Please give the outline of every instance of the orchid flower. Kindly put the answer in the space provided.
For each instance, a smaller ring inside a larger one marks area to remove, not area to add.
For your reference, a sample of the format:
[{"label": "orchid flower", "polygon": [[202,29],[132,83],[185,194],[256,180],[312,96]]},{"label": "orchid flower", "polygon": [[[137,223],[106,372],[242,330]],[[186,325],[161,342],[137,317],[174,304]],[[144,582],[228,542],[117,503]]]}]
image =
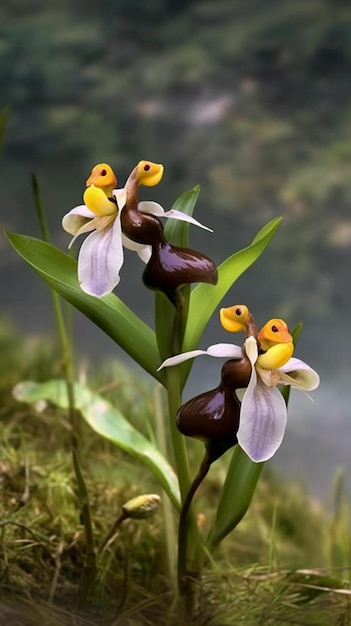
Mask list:
[{"label": "orchid flower", "polygon": [[[78,236],[85,233],[90,233],[81,246],[78,259],[78,278],[82,289],[88,294],[100,297],[112,291],[118,285],[120,278],[119,274],[123,263],[123,246],[137,252],[142,261],[147,263],[151,256],[151,246],[131,239],[123,232],[122,219],[122,213],[126,206],[128,199],[128,180],[124,188],[117,189],[117,179],[111,167],[104,162],[95,166],[86,182],[86,189],[83,196],[84,204],[74,208],[65,215],[62,221],[63,228],[74,237],[69,244],[70,248]],[[137,209],[140,213],[180,220],[189,222],[207,230],[211,230],[193,218],[180,211],[172,210],[165,212],[160,204],[151,201],[137,202]],[[147,161],[140,161],[130,175],[129,180],[134,172],[138,174],[137,185],[155,186],[160,181],[163,175],[163,165]]]},{"label": "orchid flower", "polygon": [[[278,384],[289,385],[294,388],[304,391],[312,391],[319,386],[319,375],[306,363],[292,356],[294,350],[293,341],[285,321],[280,319],[270,319],[258,333],[251,314],[245,305],[237,305],[221,309],[220,318],[222,326],[231,332],[245,331],[246,338],[242,347],[233,344],[223,343],[211,345],[205,350],[194,350],[166,359],[160,368],[173,366],[200,355],[206,355],[241,360],[246,356],[251,363],[251,372],[241,400],[240,421],[237,436],[238,443],[251,459],[256,462],[266,461],[274,455],[281,443],[286,429],[287,411],[283,396],[277,388]],[[235,387],[232,391],[239,397]]]}]

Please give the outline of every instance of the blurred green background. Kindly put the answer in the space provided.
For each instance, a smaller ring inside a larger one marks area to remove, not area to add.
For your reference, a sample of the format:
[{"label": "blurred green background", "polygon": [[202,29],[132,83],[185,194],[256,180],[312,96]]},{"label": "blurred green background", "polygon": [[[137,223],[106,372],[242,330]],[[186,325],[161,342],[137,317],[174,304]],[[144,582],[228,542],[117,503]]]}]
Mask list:
[{"label": "blurred green background", "polygon": [[[0,11],[0,104],[11,106],[1,170],[1,222],[4,229],[39,236],[30,181],[31,172],[38,176],[55,244],[65,250],[69,237],[61,229],[61,216],[80,202],[85,180],[95,162],[107,161],[114,167],[121,185],[140,158],[165,163],[165,176],[158,187],[143,193],[169,208],[180,193],[198,183],[202,186],[195,217],[215,230],[214,235],[191,229],[191,246],[207,252],[217,263],[250,241],[265,222],[278,215],[284,216],[282,227],[262,258],[236,284],[222,304],[247,303],[261,326],[270,317],[283,316],[291,327],[303,320],[304,330],[296,354],[322,373],[321,389],[314,393],[314,404],[301,394],[293,393],[289,431],[274,463],[288,475],[303,475],[319,496],[339,465],[351,472],[350,374],[351,166],[351,9],[347,0],[245,0],[144,0],[73,0],[2,0]],[[3,310],[26,334],[54,330],[49,290],[15,254],[2,237],[0,271]],[[144,289],[140,280],[142,265],[135,255],[127,252],[118,294],[149,323],[153,323],[153,294]],[[77,315],[76,332],[77,353],[98,361],[112,354],[125,358],[92,324]],[[206,359],[195,366],[187,396],[218,384],[219,366]],[[214,318],[203,340],[203,347],[215,342],[231,340]]]}]

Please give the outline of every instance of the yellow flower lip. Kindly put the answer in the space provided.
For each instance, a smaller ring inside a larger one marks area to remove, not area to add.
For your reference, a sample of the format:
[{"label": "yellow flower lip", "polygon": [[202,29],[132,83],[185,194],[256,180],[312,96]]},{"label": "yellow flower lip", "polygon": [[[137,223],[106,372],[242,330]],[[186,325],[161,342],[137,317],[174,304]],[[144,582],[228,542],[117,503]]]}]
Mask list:
[{"label": "yellow flower lip", "polygon": [[220,323],[224,329],[230,332],[235,332],[246,331],[249,318],[249,311],[247,305],[236,305],[220,309]]},{"label": "yellow flower lip", "polygon": [[158,184],[163,176],[164,170],[164,166],[150,161],[143,160],[138,163],[137,168],[138,184],[146,186],[154,186]]},{"label": "yellow flower lip", "polygon": [[258,341],[262,350],[264,350],[264,354],[259,355],[257,362],[259,366],[265,369],[277,369],[286,364],[291,357],[294,351],[293,339],[289,331],[287,323],[283,320],[279,318],[272,318],[261,328],[258,334]]},{"label": "yellow flower lip", "polygon": [[274,370],[278,369],[287,363],[292,356],[294,351],[294,346],[292,342],[285,343],[280,343],[275,345],[268,349],[265,353],[258,356],[257,363],[261,368],[268,370]]},{"label": "yellow flower lip", "polygon": [[104,191],[92,184],[85,191],[83,195],[83,200],[88,209],[98,216],[109,216],[117,213],[117,209],[116,204],[109,199]]},{"label": "yellow flower lip", "polygon": [[107,190],[110,192],[117,186],[117,179],[112,169],[108,164],[104,163],[100,163],[93,167],[90,175],[86,181],[87,188],[93,184],[97,187]]}]

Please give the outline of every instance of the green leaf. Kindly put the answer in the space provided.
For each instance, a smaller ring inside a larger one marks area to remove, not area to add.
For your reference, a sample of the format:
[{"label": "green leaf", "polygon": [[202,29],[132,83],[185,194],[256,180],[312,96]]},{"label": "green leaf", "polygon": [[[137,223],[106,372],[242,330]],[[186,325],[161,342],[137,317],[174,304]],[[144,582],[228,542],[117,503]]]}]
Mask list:
[{"label": "green leaf", "polygon": [[[191,293],[187,325],[184,336],[182,351],[186,352],[197,348],[204,330],[211,316],[220,303],[223,298],[235,282],[260,256],[272,238],[278,228],[282,218],[278,217],[267,223],[259,232],[249,246],[237,252],[225,260],[218,268],[218,282],[215,286],[202,283],[197,285]],[[184,385],[191,368],[191,362],[187,362],[182,365],[183,383]]]},{"label": "green leaf", "polygon": [[81,289],[77,277],[77,261],[50,244],[31,237],[12,233],[6,233],[12,246],[25,261],[56,291],[90,319],[119,345],[146,371],[163,384],[166,379],[163,372],[156,372],[160,362],[160,358],[154,331],[136,315],[115,295],[111,294],[98,298],[88,295]]},{"label": "green leaf", "polygon": [[[163,293],[156,293],[155,298],[155,323],[157,340],[161,358],[162,361],[169,356],[172,343],[177,314],[175,308],[169,301]],[[189,247],[189,223],[180,220],[168,219],[164,230],[166,239],[174,245],[185,247]],[[181,211],[190,216],[192,216],[200,190],[198,185],[193,188],[183,193],[175,202],[171,209]],[[186,323],[189,304],[190,289],[190,285],[186,285],[182,291],[184,299],[184,306],[182,314],[182,326],[180,330],[181,337],[183,335]]]},{"label": "green leaf", "polygon": [[169,349],[172,344],[173,331],[177,314],[175,308],[164,294],[156,291],[155,298],[155,325],[158,347],[160,355],[160,363],[169,356]]},{"label": "green leaf", "polygon": [[[176,508],[180,509],[180,497],[177,477],[173,469],[153,444],[130,424],[121,413],[100,395],[91,391],[88,387],[79,383],[74,383],[75,407],[95,432],[114,443],[120,448],[133,456],[149,468],[165,490]],[[46,400],[63,409],[69,408],[66,381],[58,379],[39,384],[31,381],[20,382],[14,389],[14,395],[17,400],[29,403],[34,403],[40,400]]]},{"label": "green leaf", "polygon": [[8,106],[3,108],[2,108],[0,112],[0,157],[2,156],[3,146],[6,127],[7,121],[9,114],[10,110]]},{"label": "green leaf", "polygon": [[235,528],[244,516],[250,504],[257,485],[264,463],[254,463],[239,446],[235,446],[231,461],[222,490],[216,513],[215,520],[208,539],[209,550],[213,550],[223,539],[228,534]]}]

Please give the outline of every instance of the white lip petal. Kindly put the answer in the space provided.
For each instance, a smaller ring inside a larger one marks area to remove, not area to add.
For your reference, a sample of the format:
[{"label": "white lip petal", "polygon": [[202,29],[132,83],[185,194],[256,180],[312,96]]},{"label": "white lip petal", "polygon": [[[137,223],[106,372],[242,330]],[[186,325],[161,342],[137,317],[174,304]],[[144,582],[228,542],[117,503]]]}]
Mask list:
[{"label": "white lip petal", "polygon": [[99,297],[111,292],[118,283],[120,279],[119,274],[120,269],[123,263],[123,251],[121,233],[120,212],[112,225],[101,231],[95,231],[88,236],[81,247],[78,260],[78,278],[81,284],[82,289],[88,294]]},{"label": "white lip petal", "polygon": [[201,228],[210,232],[214,232],[212,231],[214,230],[204,225],[192,217],[180,211],[179,211],[172,209],[166,212],[165,211],[163,217],[180,220],[180,221],[184,221],[197,226]]},{"label": "white lip petal", "polygon": [[252,367],[252,373],[249,385],[244,395],[242,402],[240,416],[240,424],[237,436],[239,444],[242,448],[254,462],[262,462],[267,460],[272,457],[281,444],[286,429],[287,415],[286,406],[283,398],[280,392],[274,387],[267,387],[257,376],[255,369]]},{"label": "white lip petal", "polygon": [[291,358],[285,365],[278,369],[278,373],[280,376],[280,382],[284,384],[289,384],[294,387],[304,391],[311,391],[315,389],[319,386],[320,380],[319,374],[303,361],[296,358]]},{"label": "white lip petal", "polygon": [[69,212],[63,217],[62,222],[62,226],[66,232],[72,235],[76,235],[81,228],[83,226],[96,217],[94,213],[89,210],[85,205],[81,205],[76,207]]}]

